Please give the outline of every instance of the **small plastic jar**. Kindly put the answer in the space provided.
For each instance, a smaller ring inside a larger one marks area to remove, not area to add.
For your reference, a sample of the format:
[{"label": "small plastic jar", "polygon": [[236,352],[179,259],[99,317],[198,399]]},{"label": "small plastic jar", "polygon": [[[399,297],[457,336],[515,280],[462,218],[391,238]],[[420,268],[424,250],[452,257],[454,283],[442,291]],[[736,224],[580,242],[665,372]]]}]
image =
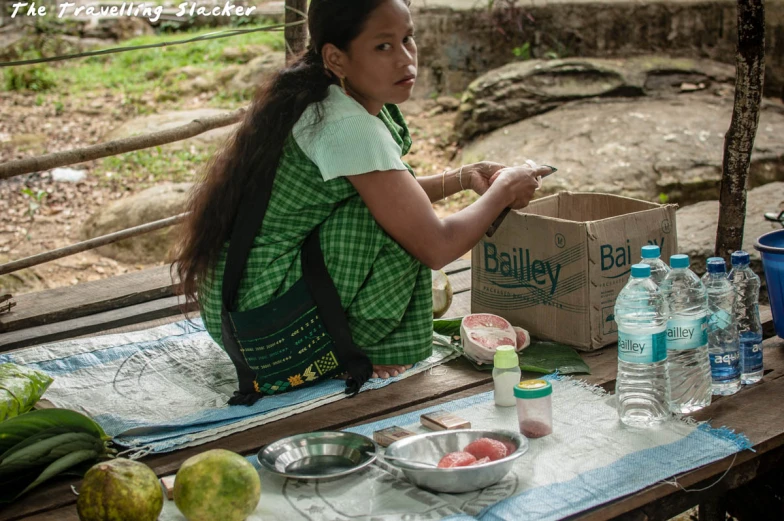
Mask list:
[{"label": "small plastic jar", "polygon": [[552,433],[552,386],[548,381],[537,379],[520,382],[514,389],[516,401],[520,433],[529,438],[539,438]]}]

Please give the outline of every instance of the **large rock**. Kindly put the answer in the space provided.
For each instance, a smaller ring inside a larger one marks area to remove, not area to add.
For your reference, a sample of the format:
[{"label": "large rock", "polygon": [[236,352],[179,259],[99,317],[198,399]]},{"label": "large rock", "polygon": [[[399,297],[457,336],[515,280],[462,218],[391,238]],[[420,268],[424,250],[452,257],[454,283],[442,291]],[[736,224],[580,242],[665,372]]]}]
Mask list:
[{"label": "large rock", "polygon": [[[558,172],[546,180],[540,192],[545,195],[563,190],[603,192],[656,201],[662,193],[672,202],[684,204],[718,198],[725,130],[729,127],[732,110],[732,99],[696,93],[671,99],[654,99],[640,98],[573,102],[558,109],[505,127],[480,138],[464,149],[463,164],[486,159],[510,165],[523,163],[527,159],[558,167]],[[766,103],[762,111],[752,157],[750,187],[784,178],[784,109],[781,104]]]},{"label": "large rock", "polygon": [[258,86],[265,80],[285,66],[285,56],[283,52],[271,52],[261,55],[253,59],[242,67],[236,75],[235,75],[228,84],[229,91],[241,94],[253,94]]},{"label": "large rock", "polygon": [[734,74],[733,67],[706,60],[675,59],[653,56],[621,60],[582,58],[558,60],[533,60],[512,63],[489,72],[470,84],[462,99],[455,126],[460,140],[464,141],[475,136],[556,108],[571,100],[607,96],[634,96],[673,95],[684,91],[712,89],[732,81]]},{"label": "large rock", "polygon": [[[105,141],[125,138],[135,135],[146,134],[178,127],[189,123],[195,120],[226,114],[226,110],[206,108],[181,111],[172,111],[140,117],[126,122],[112,131],[105,137]],[[236,128],[236,124],[208,131],[190,138],[166,145],[172,149],[184,149],[194,145],[202,147],[218,146],[224,143],[227,138]]]},{"label": "large rock", "polygon": [[[83,237],[89,239],[180,214],[184,211],[192,184],[188,183],[165,183],[150,188],[132,196],[116,201],[90,217],[83,227]],[[97,250],[100,254],[122,262],[133,263],[150,263],[168,261],[171,247],[177,239],[178,226],[172,226],[101,247]]]},{"label": "large rock", "polygon": [[[679,252],[690,255],[693,270],[698,273],[704,273],[706,259],[714,255],[719,209],[719,201],[705,201],[678,210],[676,217]],[[753,246],[756,239],[762,234],[783,228],[780,224],[766,220],[763,215],[767,212],[777,213],[784,208],[784,182],[776,182],[748,191],[747,196],[747,204],[744,230],[743,249],[751,253],[751,266],[757,274],[762,277],[763,273],[760,256]]]}]

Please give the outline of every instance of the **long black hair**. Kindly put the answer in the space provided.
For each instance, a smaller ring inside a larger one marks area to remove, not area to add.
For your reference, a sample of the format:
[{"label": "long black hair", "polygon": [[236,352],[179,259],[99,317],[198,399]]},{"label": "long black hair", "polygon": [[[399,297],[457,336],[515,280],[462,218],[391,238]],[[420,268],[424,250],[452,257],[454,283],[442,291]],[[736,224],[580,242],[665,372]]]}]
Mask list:
[{"label": "long black hair", "polygon": [[323,46],[329,43],[344,51],[348,50],[349,45],[362,31],[369,16],[379,5],[388,0],[312,0],[308,12],[309,46],[299,59],[272,77],[270,81],[258,89],[247,113],[235,134],[213,158],[207,168],[205,180],[194,188],[188,206],[189,216],[183,224],[183,234],[178,246],[174,268],[178,276],[187,302],[194,302],[199,284],[215,264],[224,245],[229,240],[240,201],[246,192],[256,193],[256,187],[261,186],[275,175],[285,143],[295,124],[309,105],[326,99],[329,85],[338,83],[338,79],[326,69],[322,57]]}]

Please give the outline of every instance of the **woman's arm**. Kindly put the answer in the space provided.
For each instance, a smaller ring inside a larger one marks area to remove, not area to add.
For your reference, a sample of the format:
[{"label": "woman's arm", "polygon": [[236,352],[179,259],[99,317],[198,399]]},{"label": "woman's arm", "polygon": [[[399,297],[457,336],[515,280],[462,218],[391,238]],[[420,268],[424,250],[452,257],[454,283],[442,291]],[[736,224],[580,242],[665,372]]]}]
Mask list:
[{"label": "woman's arm", "polygon": [[480,195],[484,194],[489,186],[491,177],[498,171],[506,167],[501,164],[487,161],[483,161],[448,170],[445,173],[422,177],[417,177],[417,181],[427,195],[431,202],[436,202],[463,190],[472,189]]},{"label": "woman's arm", "polygon": [[480,199],[466,208],[444,219],[439,219],[433,209],[427,192],[409,172],[403,170],[397,171],[374,172],[346,177],[357,190],[379,225],[416,258],[433,269],[439,269],[466,253],[479,241],[490,225],[506,207],[521,208],[527,205],[538,185],[535,177],[551,171],[544,166],[540,172],[525,166],[500,169],[494,182]]},{"label": "woman's arm", "polygon": [[[463,167],[462,175],[459,168],[449,170],[444,174],[439,174],[415,178],[419,185],[425,192],[431,203],[436,202],[465,189],[471,188],[470,183],[471,177],[470,164]],[[462,188],[460,182],[462,179]]]}]

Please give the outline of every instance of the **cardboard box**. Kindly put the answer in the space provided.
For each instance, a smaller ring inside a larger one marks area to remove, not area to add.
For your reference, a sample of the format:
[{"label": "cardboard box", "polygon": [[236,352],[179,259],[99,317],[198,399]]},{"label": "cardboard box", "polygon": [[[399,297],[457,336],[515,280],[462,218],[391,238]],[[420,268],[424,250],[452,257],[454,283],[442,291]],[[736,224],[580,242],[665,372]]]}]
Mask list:
[{"label": "cardboard box", "polygon": [[662,250],[662,259],[668,262],[669,256],[677,252],[675,217],[676,205],[663,205],[607,194],[561,192],[532,202],[524,211],[511,211],[492,238],[484,237],[472,251],[472,313],[486,312],[502,316],[515,325],[527,329],[534,337],[552,340],[587,350],[594,350],[617,341],[617,330],[613,310],[616,298],[630,276],[631,265],[641,261],[640,248],[647,244],[658,244]]}]

